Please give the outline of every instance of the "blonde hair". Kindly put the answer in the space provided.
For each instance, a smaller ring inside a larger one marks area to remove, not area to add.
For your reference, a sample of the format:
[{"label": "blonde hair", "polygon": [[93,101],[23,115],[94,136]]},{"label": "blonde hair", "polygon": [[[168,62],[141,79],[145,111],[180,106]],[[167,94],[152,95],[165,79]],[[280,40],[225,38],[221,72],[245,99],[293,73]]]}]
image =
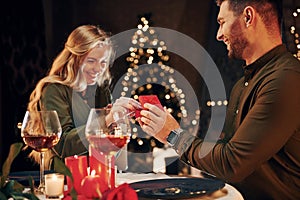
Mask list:
[{"label": "blonde hair", "polygon": [[[49,83],[58,83],[69,86],[75,90],[80,92],[85,90],[87,86],[87,82],[84,77],[82,73],[83,66],[82,65],[83,61],[86,56],[93,48],[98,47],[109,47],[109,59],[107,65],[109,66],[112,62],[114,53],[112,43],[110,39],[109,34],[105,32],[97,26],[91,25],[82,25],[73,30],[69,36],[64,46],[64,49],[60,53],[55,59],[49,72],[47,73],[49,74],[39,81],[30,96],[30,100],[27,109],[30,111],[39,110],[39,101],[41,97],[44,86]],[[100,87],[106,80],[110,81],[111,77],[109,67],[106,67],[104,74],[100,77],[97,82]]]}]

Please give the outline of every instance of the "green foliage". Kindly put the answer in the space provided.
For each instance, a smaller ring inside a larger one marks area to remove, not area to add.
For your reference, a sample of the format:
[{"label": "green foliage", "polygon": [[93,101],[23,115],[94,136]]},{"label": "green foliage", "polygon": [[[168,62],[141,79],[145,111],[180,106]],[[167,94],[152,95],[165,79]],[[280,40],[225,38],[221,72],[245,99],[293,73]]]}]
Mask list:
[{"label": "green foliage", "polygon": [[21,150],[23,146],[23,144],[21,143],[15,143],[10,146],[9,156],[8,154],[8,156],[2,167],[2,171],[1,178],[0,188],[3,188],[7,179],[8,175],[10,172],[10,168],[13,161],[17,156]]},{"label": "green foliage", "polygon": [[[9,180],[8,178],[9,172],[10,174],[11,165],[14,160],[20,152],[23,146],[23,143],[15,143],[10,146],[10,150],[7,158],[4,163],[2,167],[2,171],[0,179],[0,199],[6,200],[7,199],[11,197],[14,199],[24,199],[24,197],[28,199],[37,200],[39,199],[34,195],[34,193],[33,192],[29,193],[23,193],[25,187],[16,181],[14,180]],[[31,191],[33,191],[33,184],[31,184]],[[32,179],[31,177],[31,181],[32,183]]]},{"label": "green foliage", "polygon": [[[4,163],[2,167],[2,172],[0,178],[0,199],[2,200],[6,200],[10,198],[12,198],[16,200],[22,200],[25,198],[32,200],[40,200],[34,194],[34,182],[33,178],[29,176],[28,179],[30,189],[28,192],[24,193],[24,191],[25,187],[21,184],[14,180],[9,180],[8,177],[10,172],[11,166],[11,165],[22,149],[23,145],[23,143],[15,143],[10,146],[10,150],[7,158]],[[54,157],[54,171],[56,172],[70,177],[71,181],[73,181],[73,177],[71,172],[69,169],[62,160],[57,157]],[[72,198],[72,200],[77,200],[77,194],[74,188],[72,188],[70,194]]]}]

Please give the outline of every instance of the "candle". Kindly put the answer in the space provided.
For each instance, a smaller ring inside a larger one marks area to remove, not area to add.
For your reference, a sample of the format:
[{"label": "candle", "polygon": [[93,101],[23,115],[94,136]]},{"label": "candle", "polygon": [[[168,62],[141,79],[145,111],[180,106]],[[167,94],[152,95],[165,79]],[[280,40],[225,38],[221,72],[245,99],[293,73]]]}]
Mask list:
[{"label": "candle", "polygon": [[63,198],[64,186],[64,175],[56,173],[52,174],[46,174],[45,177],[45,192],[46,198]]},{"label": "candle", "polygon": [[[115,175],[116,171],[114,166],[115,162],[115,160],[114,156],[112,157],[111,164],[111,168],[107,164],[105,158],[106,160],[105,154],[99,152],[95,149],[91,147],[90,148],[90,152],[89,150],[90,155],[89,159],[90,163],[90,169],[91,171],[95,170],[95,173],[101,177],[104,181],[103,183],[108,187],[106,188],[111,188],[111,189],[115,188]],[[111,173],[111,176],[109,181],[108,179],[108,174]]]},{"label": "candle", "polygon": [[103,193],[108,189],[108,188],[105,182],[100,176],[95,174],[95,170],[92,170],[91,175],[89,175],[84,178],[81,183],[82,191],[84,191],[83,194],[86,198],[91,198],[89,199],[96,198],[101,198]]},{"label": "candle", "polygon": [[68,191],[69,193],[73,185],[78,195],[79,194],[82,194],[81,183],[82,179],[86,176],[88,175],[87,172],[87,157],[85,156],[80,156],[74,155],[76,156],[72,156],[65,158],[65,163],[66,165],[70,170],[72,174],[74,181],[72,185],[71,178],[67,177],[67,180]]}]

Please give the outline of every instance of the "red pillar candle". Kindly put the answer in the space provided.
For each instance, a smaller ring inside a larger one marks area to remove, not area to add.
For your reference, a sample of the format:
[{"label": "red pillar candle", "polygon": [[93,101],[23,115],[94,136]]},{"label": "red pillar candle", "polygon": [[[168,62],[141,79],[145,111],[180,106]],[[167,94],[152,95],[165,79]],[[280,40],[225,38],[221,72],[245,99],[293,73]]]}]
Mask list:
[{"label": "red pillar candle", "polygon": [[70,170],[72,174],[74,180],[73,185],[71,180],[68,176],[67,179],[68,192],[70,192],[71,189],[74,184],[74,189],[76,190],[77,194],[82,194],[81,181],[82,183],[83,178],[87,176],[87,157],[85,156],[75,156],[77,155],[65,158],[65,163],[66,165]]},{"label": "red pillar candle", "polygon": [[109,188],[108,177],[108,173],[111,173],[111,177],[110,181],[111,189],[115,188],[115,157],[113,156],[111,160],[111,165],[110,167],[106,161],[106,155],[97,151],[97,150],[91,147],[90,148],[90,155],[89,159],[90,167],[90,171],[92,171],[94,170],[96,174],[100,176],[104,181],[103,183],[105,183],[108,189]]},{"label": "red pillar candle", "polygon": [[107,190],[108,190],[108,188],[106,184],[102,178],[98,175],[96,175],[94,169],[91,173],[91,175],[86,176],[82,181],[81,183],[83,194],[86,198],[91,198],[89,199],[97,198],[101,198],[103,193]]}]

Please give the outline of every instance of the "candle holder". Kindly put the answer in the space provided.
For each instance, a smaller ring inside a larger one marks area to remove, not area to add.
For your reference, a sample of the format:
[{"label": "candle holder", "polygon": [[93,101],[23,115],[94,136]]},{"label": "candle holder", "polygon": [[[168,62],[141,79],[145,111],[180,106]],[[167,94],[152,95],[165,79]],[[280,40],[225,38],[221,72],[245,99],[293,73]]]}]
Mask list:
[{"label": "candle holder", "polygon": [[62,199],[64,196],[64,175],[62,174],[56,173],[52,173],[54,174],[46,174],[45,177],[45,195],[47,199]]}]

